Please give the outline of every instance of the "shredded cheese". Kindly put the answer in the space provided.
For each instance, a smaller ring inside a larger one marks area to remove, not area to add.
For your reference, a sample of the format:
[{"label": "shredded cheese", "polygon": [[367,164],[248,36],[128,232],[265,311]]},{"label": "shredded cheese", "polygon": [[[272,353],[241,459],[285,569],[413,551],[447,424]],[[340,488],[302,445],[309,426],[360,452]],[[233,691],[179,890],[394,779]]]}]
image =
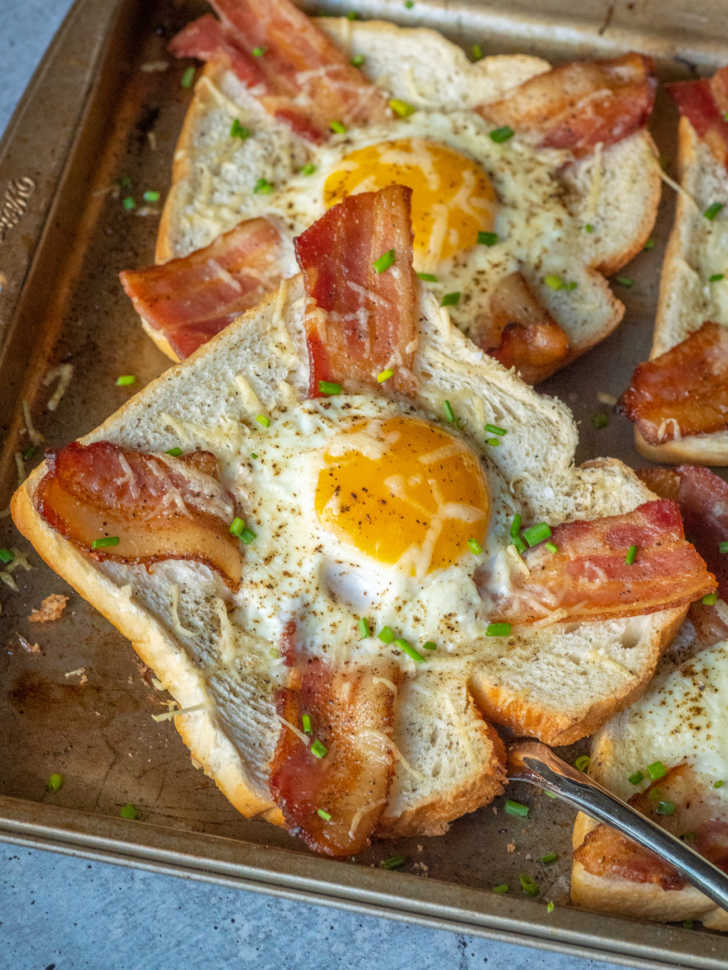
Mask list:
[{"label": "shredded cheese", "polygon": [[205,703],[198,704],[183,708],[176,708],[162,714],[155,715],[151,715],[152,719],[157,723],[171,720],[179,715],[187,714],[207,709]]},{"label": "shredded cheese", "polygon": [[353,839],[360,824],[364,816],[369,812],[377,808],[386,804],[387,799],[382,799],[368,803],[358,809],[357,809],[352,818],[348,834],[349,839]]},{"label": "shredded cheese", "polygon": [[42,444],[46,438],[34,427],[30,410],[27,400],[23,399],[22,402],[22,408],[25,426],[29,439],[33,445],[38,446]]},{"label": "shredded cheese", "polygon": [[50,369],[44,376],[42,385],[47,386],[53,381],[57,379],[58,383],[46,406],[49,411],[54,412],[57,408],[69,385],[73,376],[73,365],[69,363],[64,363]]},{"label": "shredded cheese", "polygon": [[309,737],[290,722],[281,715],[276,715],[281,723],[296,735],[301,742],[308,747],[310,742]]}]

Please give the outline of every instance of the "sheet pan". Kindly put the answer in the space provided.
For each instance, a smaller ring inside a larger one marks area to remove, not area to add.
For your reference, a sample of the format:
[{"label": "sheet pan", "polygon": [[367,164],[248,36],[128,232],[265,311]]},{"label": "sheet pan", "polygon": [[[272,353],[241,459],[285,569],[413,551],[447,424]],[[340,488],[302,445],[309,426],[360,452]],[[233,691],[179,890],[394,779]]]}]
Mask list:
[{"label": "sheet pan", "polygon": [[[6,517],[0,519],[0,543],[27,552],[31,571],[15,570],[19,592],[0,587],[0,838],[266,891],[642,966],[728,967],[728,941],[720,935],[588,914],[567,906],[571,811],[536,792],[515,786],[508,794],[533,806],[528,821],[504,815],[501,800],[456,823],[446,837],[378,843],[350,864],[315,858],[284,833],[262,822],[243,820],[194,766],[171,724],[151,720],[166,704],[126,642],[74,593],[61,620],[41,627],[28,621],[28,614],[50,592],[71,592],[30,550]],[[155,204],[124,211],[122,196],[167,188],[173,145],[191,94],[179,85],[182,69],[165,54],[165,39],[202,9],[194,0],[77,0],[20,105],[0,147],[0,510],[17,482],[17,452],[27,472],[41,459],[42,446],[34,454],[22,410],[25,401],[44,446],[60,445],[92,428],[129,397],[130,390],[114,386],[117,374],[134,372],[141,387],[169,364],[143,334],[117,282],[118,270],[151,261],[158,216]],[[667,4],[644,0],[615,4],[584,0],[576,17],[562,0],[496,6],[419,0],[411,10],[397,0],[361,0],[359,14],[436,27],[462,43],[479,42],[486,52],[526,51],[557,59],[637,48],[657,56],[663,76],[684,76],[722,63],[721,36],[728,37],[728,4]],[[619,293],[629,310],[619,331],[583,359],[542,387],[568,401],[582,427],[578,460],[609,453],[637,465],[630,427],[596,397],[621,392],[636,361],[647,357],[662,251],[672,219],[672,193],[666,189],[652,251],[642,253],[626,270],[636,285]],[[653,127],[669,171],[674,154],[675,112],[660,95]],[[490,886],[505,881],[517,887],[519,873],[530,873],[541,886],[541,899],[493,895]],[[56,383],[43,384],[47,374],[60,364],[73,366],[73,379],[55,411],[48,408]],[[397,851],[409,859],[403,872],[381,871],[376,862]],[[141,822],[119,819],[119,807],[130,800],[140,809]],[[66,784],[57,794],[46,791],[48,775],[62,771]],[[350,3],[316,3],[316,11],[345,12]],[[597,412],[610,414],[608,427],[596,430],[590,419]],[[560,861],[548,868],[536,860],[553,850]],[[558,904],[548,915],[543,900]]]}]

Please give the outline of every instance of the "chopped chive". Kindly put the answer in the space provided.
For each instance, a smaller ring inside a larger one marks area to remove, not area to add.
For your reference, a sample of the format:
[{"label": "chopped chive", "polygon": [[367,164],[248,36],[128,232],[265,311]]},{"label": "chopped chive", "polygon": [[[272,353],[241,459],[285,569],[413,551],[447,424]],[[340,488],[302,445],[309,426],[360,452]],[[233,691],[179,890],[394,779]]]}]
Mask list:
[{"label": "chopped chive", "polygon": [[628,776],[628,781],[633,785],[639,785],[644,779],[644,774],[641,770],[637,770],[632,774]]},{"label": "chopped chive", "polygon": [[38,450],[38,448],[36,445],[32,445],[26,449],[22,453],[22,458],[26,461],[30,461],[34,457]]},{"label": "chopped chive", "polygon": [[724,204],[719,202],[713,202],[704,212],[704,217],[710,221],[713,221],[720,212],[724,208]]},{"label": "chopped chive", "polygon": [[367,638],[371,637],[371,630],[368,621],[365,617],[361,617],[358,621],[357,626],[362,638]]},{"label": "chopped chive", "polygon": [[591,423],[595,429],[602,429],[608,426],[609,422],[609,415],[604,412],[596,412],[591,417]]},{"label": "chopped chive", "polygon": [[390,268],[395,262],[396,257],[394,249],[390,249],[373,262],[373,267],[378,274],[380,274]]},{"label": "chopped chive", "polygon": [[180,82],[180,86],[187,89],[191,87],[195,76],[195,66],[188,66],[183,73]]},{"label": "chopped chive", "polygon": [[173,457],[179,457],[182,453],[182,449],[179,447],[175,447],[168,449],[165,453]]},{"label": "chopped chive", "polygon": [[498,436],[503,436],[507,434],[507,430],[495,425],[491,424],[486,424],[484,429],[487,433],[494,434]]},{"label": "chopped chive", "polygon": [[656,243],[654,238],[650,237],[645,243],[643,247],[643,250],[647,251],[651,250],[655,247]]},{"label": "chopped chive", "polygon": [[486,636],[495,636],[497,637],[510,635],[511,631],[511,624],[506,622],[496,622],[489,624],[486,630]]},{"label": "chopped chive", "polygon": [[229,532],[233,535],[239,537],[241,536],[243,531],[245,528],[245,523],[243,519],[236,516],[233,520],[229,527]]},{"label": "chopped chive", "polygon": [[558,854],[555,852],[550,852],[543,856],[540,861],[545,865],[549,865],[555,862],[558,858]]},{"label": "chopped chive", "polygon": [[446,418],[449,423],[455,423],[455,417],[453,409],[451,404],[449,400],[445,399],[443,403],[443,408]]},{"label": "chopped chive", "polygon": [[649,800],[654,803],[659,802],[663,797],[663,790],[659,788],[650,788],[648,792],[647,792]]},{"label": "chopped chive", "polygon": [[680,837],[687,842],[691,842],[695,841],[696,837],[696,832],[686,832]]},{"label": "chopped chive", "polygon": [[258,454],[252,451],[250,455],[251,459],[255,460],[258,458]]},{"label": "chopped chive", "polygon": [[413,8],[415,4],[415,0],[404,0],[404,4],[405,8],[409,9]]},{"label": "chopped chive", "polygon": [[378,634],[378,638],[384,643],[389,644],[393,642],[395,638],[395,634],[390,626],[384,626]]},{"label": "chopped chive", "polygon": [[319,380],[318,384],[319,392],[326,396],[336,396],[341,394],[342,388],[341,383],[323,380]]},{"label": "chopped chive", "polygon": [[536,896],[540,893],[540,889],[537,883],[527,874],[523,874],[519,876],[521,888],[524,894],[531,896]]},{"label": "chopped chive", "polygon": [[317,815],[325,821],[330,821],[332,817],[330,813],[323,809],[319,808],[317,811]]},{"label": "chopped chive", "polygon": [[564,281],[561,276],[554,274],[547,274],[544,278],[544,283],[551,289],[555,291],[562,289],[565,285]]},{"label": "chopped chive", "polygon": [[122,201],[122,205],[125,211],[133,211],[136,207],[136,203],[133,197],[127,195]]},{"label": "chopped chive", "polygon": [[486,444],[493,447],[500,446],[501,442],[499,438],[490,438],[486,440]]},{"label": "chopped chive", "polygon": [[717,593],[711,593],[705,595],[702,599],[702,604],[707,606],[711,606],[716,604],[718,598]]},{"label": "chopped chive", "polygon": [[458,291],[454,291],[446,294],[442,297],[441,304],[442,307],[455,306],[459,304],[461,293]]},{"label": "chopped chive", "polygon": [[127,175],[123,175],[118,181],[120,188],[127,188],[131,187],[132,183],[131,178]]},{"label": "chopped chive", "polygon": [[274,188],[273,184],[263,177],[259,177],[253,189],[254,194],[270,194]]},{"label": "chopped chive", "polygon": [[575,759],[574,766],[579,770],[583,772],[589,767],[590,761],[590,757],[585,754],[580,756]]},{"label": "chopped chive", "polygon": [[15,555],[10,549],[6,548],[0,548],[0,563],[5,565],[11,563],[15,559]]},{"label": "chopped chive", "polygon": [[136,380],[135,375],[120,375],[116,380],[116,386],[130,386],[134,384]]},{"label": "chopped chive", "polygon": [[695,924],[694,925],[694,920],[690,919],[686,919],[682,921],[682,924],[683,928],[689,929],[693,929]]},{"label": "chopped chive", "polygon": [[316,758],[321,759],[327,755],[328,750],[325,746],[319,739],[315,739],[310,746],[310,751]]},{"label": "chopped chive", "polygon": [[255,57],[260,57],[264,55],[266,51],[266,47],[257,46],[252,49],[251,53]]},{"label": "chopped chive", "polygon": [[345,124],[338,120],[330,121],[330,129],[334,132],[339,134],[343,134],[347,132],[347,128]]},{"label": "chopped chive", "polygon": [[593,233],[595,230],[594,224],[589,223],[585,224],[584,229],[587,233]]},{"label": "chopped chive", "polygon": [[656,761],[648,766],[646,770],[648,774],[653,781],[658,780],[667,774],[667,770],[664,764],[660,761]]},{"label": "chopped chive", "polygon": [[515,514],[510,527],[510,536],[513,538],[520,536],[521,525],[522,523],[522,517],[520,513]]},{"label": "chopped chive", "polygon": [[387,369],[380,371],[376,378],[378,383],[383,383],[387,381],[393,377],[394,373],[393,369]]},{"label": "chopped chive", "polygon": [[470,52],[471,56],[471,60],[477,61],[483,58],[484,54],[481,45],[476,43],[471,46]]},{"label": "chopped chive", "polygon": [[713,273],[709,278],[709,282],[716,282],[720,281],[724,279],[724,273]]},{"label": "chopped chive", "polygon": [[512,545],[514,546],[518,553],[522,555],[526,551],[527,547],[526,544],[520,535],[512,536]]},{"label": "chopped chive", "polygon": [[490,247],[494,246],[500,241],[497,233],[490,231],[479,231],[477,237],[478,244],[484,245]]},{"label": "chopped chive", "polygon": [[121,807],[120,812],[120,816],[126,819],[133,820],[138,819],[139,813],[135,806],[131,803],[127,803]]},{"label": "chopped chive", "polygon": [[634,281],[631,277],[623,276],[617,276],[616,281],[619,285],[626,288],[630,288],[634,285]]},{"label": "chopped chive", "polygon": [[515,133],[511,127],[506,125],[492,130],[489,133],[491,140],[497,143],[503,143],[511,138]]},{"label": "chopped chive", "polygon": [[428,282],[437,282],[438,278],[435,274],[429,273],[417,273],[418,278],[423,281]]},{"label": "chopped chive", "polygon": [[258,424],[266,428],[270,426],[270,419],[267,415],[263,414],[258,414],[255,419]]},{"label": "chopped chive", "polygon": [[98,538],[92,541],[91,548],[94,550],[100,548],[112,547],[119,544],[120,540],[119,536],[107,536]]},{"label": "chopped chive", "polygon": [[400,649],[414,661],[417,663],[423,663],[425,658],[404,638],[397,638],[394,642],[396,646]]},{"label": "chopped chive", "polygon": [[[430,651],[434,651],[438,648],[434,641],[428,641],[423,644],[423,649]],[[721,787],[718,783],[713,787]]]},{"label": "chopped chive", "polygon": [[728,541],[721,541],[719,544],[719,553],[724,554],[728,553]]},{"label": "chopped chive", "polygon": [[725,783],[723,780],[718,780],[714,782],[713,787],[715,789],[719,789],[723,787]]},{"label": "chopped chive", "polygon": [[307,176],[313,174],[316,170],[316,166],[312,163],[309,162],[302,166],[300,170],[300,173]]},{"label": "chopped chive", "polygon": [[491,890],[493,893],[500,894],[505,894],[509,892],[509,884],[503,883],[493,886]]},{"label": "chopped chive", "polygon": [[625,559],[626,564],[630,565],[634,564],[636,558],[637,552],[637,546],[633,544],[629,548],[627,553]]},{"label": "chopped chive", "polygon": [[301,718],[302,724],[302,728],[305,734],[310,735],[312,734],[312,720],[310,714],[304,713]]},{"label": "chopped chive", "polygon": [[350,62],[353,66],[357,67],[361,67],[365,62],[365,56],[362,54],[357,54],[351,58]]},{"label": "chopped chive", "polygon": [[230,136],[244,141],[251,136],[251,130],[245,126],[237,118],[233,120],[230,131]]},{"label": "chopped chive", "polygon": [[557,796],[553,793],[545,790],[543,790],[543,794],[548,798],[552,799],[556,799]]},{"label": "chopped chive", "polygon": [[398,117],[408,117],[416,111],[415,107],[406,101],[396,98],[389,99],[389,106]]},{"label": "chopped chive", "polygon": [[48,777],[47,788],[49,791],[56,792],[63,786],[64,780],[63,776],[59,773],[54,772]]},{"label": "chopped chive", "polygon": [[660,800],[657,805],[655,810],[657,814],[666,816],[673,815],[676,809],[675,803],[669,800]]},{"label": "chopped chive", "polygon": [[477,539],[473,538],[470,538],[466,541],[469,547],[473,554],[478,555],[482,554],[483,550],[481,543]]},{"label": "chopped chive", "polygon": [[359,18],[359,14],[355,11],[349,11],[346,16],[348,20],[352,20],[350,21],[356,20]]},{"label": "chopped chive", "polygon": [[246,526],[242,531],[240,535],[240,539],[244,544],[248,545],[252,543],[255,539],[257,537],[255,532],[253,530]]},{"label": "chopped chive", "polygon": [[517,801],[508,798],[505,803],[505,813],[511,815],[521,817],[528,817],[530,811],[530,807]]},{"label": "chopped chive", "polygon": [[394,855],[379,862],[379,867],[388,870],[393,870],[399,868],[405,864],[407,860],[403,855]]},{"label": "chopped chive", "polygon": [[159,201],[160,197],[160,192],[156,190],[146,190],[143,194],[144,201],[152,203]]},{"label": "chopped chive", "polygon": [[553,554],[555,554],[558,552],[558,548],[553,542],[547,541],[544,545],[547,550]]},{"label": "chopped chive", "polygon": [[551,537],[552,533],[548,523],[542,522],[533,525],[523,530],[522,537],[530,548]]},{"label": "chopped chive", "polygon": [[573,291],[577,288],[578,284],[576,281],[570,281],[565,284],[565,288],[569,291]]}]

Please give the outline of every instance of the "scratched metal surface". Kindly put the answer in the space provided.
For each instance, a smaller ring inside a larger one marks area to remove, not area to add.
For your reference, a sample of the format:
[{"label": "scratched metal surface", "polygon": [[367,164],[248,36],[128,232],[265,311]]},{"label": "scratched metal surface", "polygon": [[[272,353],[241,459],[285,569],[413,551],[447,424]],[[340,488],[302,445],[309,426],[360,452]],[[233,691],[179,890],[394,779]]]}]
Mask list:
[{"label": "scratched metal surface", "polygon": [[[17,593],[0,584],[0,835],[95,853],[103,840],[127,859],[162,868],[164,853],[179,851],[178,866],[210,878],[223,878],[222,864],[249,864],[262,884],[344,898],[414,914],[424,905],[434,918],[556,946],[607,947],[612,958],[627,952],[633,965],[727,966],[723,937],[593,917],[564,908],[548,920],[543,907],[523,898],[502,900],[483,890],[528,872],[541,884],[543,898],[567,902],[571,810],[517,785],[508,794],[533,806],[530,820],[504,816],[501,801],[455,823],[446,837],[375,844],[354,866],[315,859],[279,829],[240,817],[205,776],[194,768],[172,725],[151,720],[167,706],[126,641],[31,552],[6,518],[0,519],[0,546],[16,546],[29,555],[32,571],[16,570]],[[29,449],[20,403],[26,400],[46,446],[60,445],[92,428],[128,399],[130,390],[114,386],[118,373],[136,373],[138,389],[169,364],[144,335],[116,279],[119,270],[151,261],[158,211],[125,213],[119,196],[167,187],[173,146],[191,94],[179,86],[182,66],[170,63],[168,71],[140,71],[141,65],[168,60],[164,42],[202,6],[192,0],[124,0],[118,5],[79,0],[0,149],[0,271],[6,274],[0,301],[0,509],[5,507],[16,478],[15,454]],[[380,14],[404,22],[433,24],[466,43],[479,42],[488,53],[523,49],[556,59],[638,46],[659,56],[664,75],[685,75],[693,62],[708,67],[718,63],[717,29],[728,26],[728,7],[713,4],[711,23],[685,5],[583,3],[579,20],[560,18],[558,0],[501,11],[476,3],[418,3],[412,12],[393,0],[359,3],[362,16]],[[654,235],[658,244],[624,270],[636,283],[619,294],[629,308],[621,328],[599,347],[543,387],[569,402],[582,428],[578,460],[610,453],[638,465],[630,427],[597,400],[597,392],[620,393],[635,363],[647,356],[663,245],[672,219],[672,193],[666,193]],[[668,164],[674,156],[675,114],[663,95],[659,96],[653,131]],[[70,595],[67,613],[53,625],[32,624],[27,615],[52,591]],[[54,413],[47,406],[54,386],[43,386],[43,375],[60,362],[74,366],[74,380]],[[409,856],[409,877],[390,899],[391,875],[366,866],[396,851]],[[133,801],[149,826],[138,838],[119,829],[119,806]],[[45,153],[32,139],[40,116],[56,127]],[[46,792],[47,777],[58,770],[67,780],[59,793]],[[610,415],[608,427],[596,431],[590,417],[599,410]],[[548,868],[537,861],[547,851],[558,851],[560,862]],[[285,857],[260,855],[254,847],[289,849]],[[334,2],[315,7],[344,10],[349,5]],[[23,462],[29,471],[40,458],[40,452]],[[210,836],[226,837],[223,853]]]}]

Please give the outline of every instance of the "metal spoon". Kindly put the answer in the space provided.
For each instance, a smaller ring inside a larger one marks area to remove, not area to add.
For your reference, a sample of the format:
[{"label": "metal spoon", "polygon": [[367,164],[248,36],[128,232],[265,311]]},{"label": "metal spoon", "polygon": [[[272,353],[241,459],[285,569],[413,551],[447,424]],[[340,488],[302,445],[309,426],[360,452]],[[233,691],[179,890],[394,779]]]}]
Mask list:
[{"label": "metal spoon", "polygon": [[546,745],[532,740],[511,744],[508,754],[508,779],[527,782],[538,786],[566,800],[590,816],[611,825],[636,842],[653,851],[677,869],[684,877],[718,905],[728,911],[728,876],[682,841],[618,798],[594,780],[556,756]]}]

